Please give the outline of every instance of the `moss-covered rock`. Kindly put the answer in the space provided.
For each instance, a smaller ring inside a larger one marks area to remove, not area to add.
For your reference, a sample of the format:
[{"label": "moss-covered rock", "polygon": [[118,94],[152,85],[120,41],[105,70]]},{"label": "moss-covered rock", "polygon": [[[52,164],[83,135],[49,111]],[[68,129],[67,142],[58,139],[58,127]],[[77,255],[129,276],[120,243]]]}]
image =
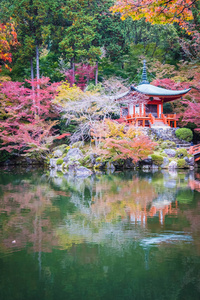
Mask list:
[{"label": "moss-covered rock", "polygon": [[175,157],[178,158],[184,157],[188,157],[189,155],[187,151],[187,149],[183,148],[181,148],[177,150],[176,153]]},{"label": "moss-covered rock", "polygon": [[57,159],[56,164],[57,165],[62,165],[63,164],[63,160],[64,159],[61,158]]},{"label": "moss-covered rock", "polygon": [[79,161],[81,165],[90,167],[91,161],[91,159],[90,155],[86,155],[86,156],[80,159],[79,160]]},{"label": "moss-covered rock", "polygon": [[188,164],[186,163],[185,159],[178,159],[177,162],[177,168],[182,168],[180,169],[184,168],[188,168]]},{"label": "moss-covered rock", "polygon": [[82,141],[77,141],[79,142],[75,142],[75,143],[71,145],[71,148],[79,148],[80,149],[84,147],[84,142]]},{"label": "moss-covered rock", "polygon": [[160,155],[152,154],[151,157],[154,165],[161,166],[163,163],[163,157]]},{"label": "moss-covered rock", "polygon": [[168,140],[167,140],[163,142],[162,142],[160,146],[162,149],[169,149],[176,148],[176,143],[172,141]]}]

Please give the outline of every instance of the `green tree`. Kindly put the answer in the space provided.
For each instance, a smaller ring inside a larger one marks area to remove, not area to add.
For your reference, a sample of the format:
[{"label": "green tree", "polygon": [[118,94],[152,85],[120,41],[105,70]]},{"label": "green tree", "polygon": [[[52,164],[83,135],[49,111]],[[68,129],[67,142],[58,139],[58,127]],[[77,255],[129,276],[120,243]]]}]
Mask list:
[{"label": "green tree", "polygon": [[[63,25],[68,26],[67,21],[63,22],[63,18],[60,18],[61,14],[61,7],[62,1],[58,0],[57,1],[49,0],[25,0],[19,1],[15,0],[11,1],[11,0],[5,1],[3,0],[1,4],[1,19],[12,17],[15,21],[17,25],[16,29],[18,36],[19,41],[21,45],[18,50],[14,58],[17,67],[21,64],[27,64],[29,61],[31,68],[31,76],[33,80],[34,74],[33,65],[34,57],[36,57],[36,70],[37,78],[41,77],[40,76],[39,69],[39,47],[50,47],[52,42],[54,34],[60,36],[56,29],[62,27]],[[55,38],[55,39],[57,43],[57,38]],[[55,47],[55,41],[54,44],[54,49]],[[60,22],[57,21],[60,19]]]}]

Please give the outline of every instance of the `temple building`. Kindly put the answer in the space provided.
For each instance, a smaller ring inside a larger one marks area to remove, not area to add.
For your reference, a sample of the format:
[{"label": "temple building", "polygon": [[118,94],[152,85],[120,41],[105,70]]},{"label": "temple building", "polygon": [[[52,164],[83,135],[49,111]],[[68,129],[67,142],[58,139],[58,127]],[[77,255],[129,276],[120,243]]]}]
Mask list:
[{"label": "temple building", "polygon": [[177,100],[190,91],[190,89],[178,90],[171,90],[155,86],[150,84],[147,79],[146,64],[145,59],[144,61],[142,77],[142,80],[137,87],[131,86],[129,91],[114,98],[121,104],[120,115],[120,119],[118,119],[118,122],[122,123],[124,122],[134,124],[137,128],[137,126],[148,127],[155,127],[159,126],[166,127],[176,127],[177,118],[175,114],[163,114],[163,104],[172,101]]}]

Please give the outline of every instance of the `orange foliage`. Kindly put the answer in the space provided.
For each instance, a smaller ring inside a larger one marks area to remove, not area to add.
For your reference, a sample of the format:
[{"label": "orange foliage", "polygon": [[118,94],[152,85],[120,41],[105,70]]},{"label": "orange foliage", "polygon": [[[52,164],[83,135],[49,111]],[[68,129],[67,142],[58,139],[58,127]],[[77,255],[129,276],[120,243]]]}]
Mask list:
[{"label": "orange foliage", "polygon": [[140,137],[136,137],[132,140],[127,139],[119,140],[112,138],[108,138],[105,142],[103,148],[107,150],[104,151],[104,157],[111,158],[114,160],[132,158],[133,162],[137,162],[138,160],[142,160],[148,157],[148,155],[152,153],[155,145],[156,143],[152,142],[147,136],[138,136]]},{"label": "orange foliage", "polygon": [[98,145],[99,149],[97,150],[105,159],[109,159],[114,160],[131,158],[135,162],[144,159],[148,157],[148,155],[152,153],[156,143],[152,142],[147,136],[143,134],[134,127],[130,125],[128,129],[126,129],[124,124],[119,124],[115,122],[110,120],[106,120],[105,123],[99,123],[91,129],[91,134],[94,138],[100,140]]},{"label": "orange foliage", "polygon": [[145,17],[148,22],[160,24],[171,23],[176,22],[182,25],[184,21],[192,20],[193,18],[191,8],[195,1],[189,0],[181,1],[183,0],[156,0],[158,1],[152,0],[118,0],[114,6],[110,9],[114,12],[120,12],[122,16],[122,20],[130,16],[135,20],[138,20]]},{"label": "orange foliage", "polygon": [[11,69],[7,64],[7,62],[10,63],[12,62],[12,56],[10,52],[11,48],[11,46],[13,46],[17,45],[17,35],[13,23],[5,23],[7,24],[0,23],[0,73],[1,71],[1,64],[5,64],[4,65],[7,69],[11,70]]}]

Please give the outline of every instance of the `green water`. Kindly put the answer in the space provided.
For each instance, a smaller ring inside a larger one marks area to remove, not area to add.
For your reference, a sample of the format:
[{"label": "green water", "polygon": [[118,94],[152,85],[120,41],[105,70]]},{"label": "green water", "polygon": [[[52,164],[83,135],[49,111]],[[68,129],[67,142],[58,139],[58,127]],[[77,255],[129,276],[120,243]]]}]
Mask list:
[{"label": "green water", "polygon": [[18,170],[6,171],[0,170],[0,300],[58,300],[85,299],[89,300],[110,299],[124,300],[129,299],[149,300],[166,299],[195,300],[200,298],[200,174],[191,172],[178,172],[136,173],[132,172],[109,174],[101,174],[85,178],[75,178],[68,176],[52,178],[50,174],[40,171],[22,171]]}]

